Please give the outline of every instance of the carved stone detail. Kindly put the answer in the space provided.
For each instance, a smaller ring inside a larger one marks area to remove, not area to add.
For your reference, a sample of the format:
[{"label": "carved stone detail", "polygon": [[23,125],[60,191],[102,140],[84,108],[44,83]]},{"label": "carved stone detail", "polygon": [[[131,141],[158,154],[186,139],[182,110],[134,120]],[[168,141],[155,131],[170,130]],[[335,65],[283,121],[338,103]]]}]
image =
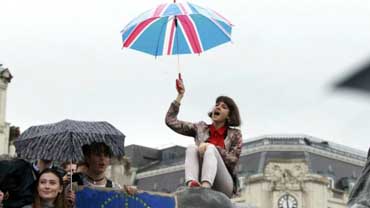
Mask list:
[{"label": "carved stone detail", "polygon": [[305,176],[308,175],[308,165],[304,162],[294,162],[286,163],[281,161],[277,162],[270,162],[266,165],[264,173],[265,179],[270,182],[270,188],[273,190],[303,190],[304,186],[303,187],[303,182],[309,178]]}]

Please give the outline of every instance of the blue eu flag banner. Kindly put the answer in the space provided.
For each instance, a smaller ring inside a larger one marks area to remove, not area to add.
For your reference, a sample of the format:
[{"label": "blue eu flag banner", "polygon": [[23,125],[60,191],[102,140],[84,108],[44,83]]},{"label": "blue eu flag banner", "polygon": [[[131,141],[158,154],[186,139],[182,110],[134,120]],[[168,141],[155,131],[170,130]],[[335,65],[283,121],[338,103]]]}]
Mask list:
[{"label": "blue eu flag banner", "polygon": [[175,195],[164,194],[149,192],[141,192],[134,195],[129,195],[125,193],[115,190],[110,190],[94,189],[86,187],[81,190],[76,192],[76,204],[77,208],[176,208]]}]

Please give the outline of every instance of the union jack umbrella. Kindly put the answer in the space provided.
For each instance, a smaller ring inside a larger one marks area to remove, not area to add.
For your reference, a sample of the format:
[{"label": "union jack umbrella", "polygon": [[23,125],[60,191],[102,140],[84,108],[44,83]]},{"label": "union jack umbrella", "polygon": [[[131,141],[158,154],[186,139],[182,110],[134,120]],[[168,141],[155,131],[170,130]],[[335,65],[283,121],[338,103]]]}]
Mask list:
[{"label": "union jack umbrella", "polygon": [[129,48],[147,53],[156,56],[182,54],[198,54],[224,43],[231,41],[231,36],[232,26],[231,22],[213,10],[204,8],[194,4],[186,2],[178,4],[175,0],[173,3],[167,3],[161,4],[155,8],[143,13],[133,20],[121,31],[124,48]]}]

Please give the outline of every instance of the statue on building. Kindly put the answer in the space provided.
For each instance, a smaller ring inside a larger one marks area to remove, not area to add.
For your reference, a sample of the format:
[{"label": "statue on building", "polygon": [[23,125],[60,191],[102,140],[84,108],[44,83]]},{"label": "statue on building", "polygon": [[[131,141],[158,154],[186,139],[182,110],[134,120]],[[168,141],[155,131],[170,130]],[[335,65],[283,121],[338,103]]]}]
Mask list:
[{"label": "statue on building", "polygon": [[363,170],[362,171],[361,175],[358,179],[350,194],[348,202],[348,208],[370,208],[370,163],[369,156]]}]

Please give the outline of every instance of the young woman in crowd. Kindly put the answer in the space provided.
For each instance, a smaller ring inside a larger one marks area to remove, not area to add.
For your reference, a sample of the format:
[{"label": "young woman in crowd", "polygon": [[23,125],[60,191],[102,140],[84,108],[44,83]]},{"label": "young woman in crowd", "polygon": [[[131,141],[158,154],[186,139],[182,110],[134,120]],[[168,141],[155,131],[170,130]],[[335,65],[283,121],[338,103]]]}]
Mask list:
[{"label": "young woman in crowd", "polygon": [[65,208],[63,193],[63,182],[61,174],[52,168],[45,168],[39,175],[36,182],[37,187],[36,188],[36,192],[34,201],[35,202],[31,205],[26,206],[22,208]]},{"label": "young woman in crowd", "polygon": [[240,130],[234,127],[239,127],[241,123],[238,107],[232,99],[226,96],[222,96],[218,97],[212,111],[208,114],[212,121],[210,125],[202,121],[197,123],[181,121],[177,119],[180,107],[180,104],[185,92],[185,88],[180,76],[176,81],[176,86],[178,94],[176,100],[172,102],[166,116],[166,124],[174,131],[182,135],[194,137],[196,143],[188,147],[186,151],[185,164],[185,181],[187,186],[192,187],[200,186],[214,189],[223,193],[230,197],[234,194],[237,194],[238,189],[236,173],[237,165],[240,156],[242,144],[242,135]]}]

